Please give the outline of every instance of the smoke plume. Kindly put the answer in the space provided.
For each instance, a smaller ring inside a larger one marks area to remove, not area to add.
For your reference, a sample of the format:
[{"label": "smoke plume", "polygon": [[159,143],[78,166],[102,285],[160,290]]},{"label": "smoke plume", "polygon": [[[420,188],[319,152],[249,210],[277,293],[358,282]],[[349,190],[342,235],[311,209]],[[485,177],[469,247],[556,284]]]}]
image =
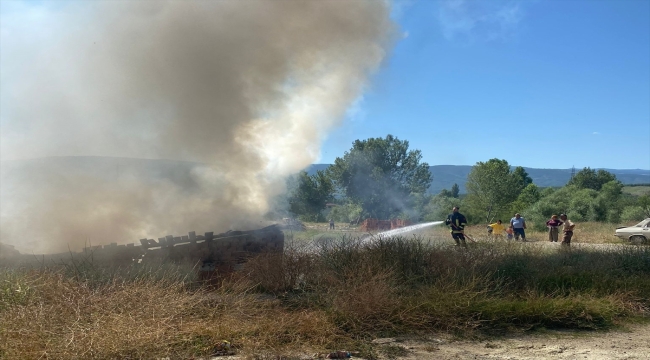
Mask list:
[{"label": "smoke plume", "polygon": [[[0,115],[2,174],[0,241],[13,244],[23,251],[56,251],[109,242],[133,242],[140,238],[185,233],[259,227],[272,199],[284,191],[284,179],[318,159],[320,146],[327,133],[342,119],[348,106],[359,96],[388,51],[393,32],[388,3],[374,0],[336,1],[93,1],[40,4],[2,2]],[[58,159],[24,160],[56,156],[101,156],[192,161],[208,165],[180,167],[164,177],[146,180],[127,172],[115,177],[92,166],[63,168]]]}]

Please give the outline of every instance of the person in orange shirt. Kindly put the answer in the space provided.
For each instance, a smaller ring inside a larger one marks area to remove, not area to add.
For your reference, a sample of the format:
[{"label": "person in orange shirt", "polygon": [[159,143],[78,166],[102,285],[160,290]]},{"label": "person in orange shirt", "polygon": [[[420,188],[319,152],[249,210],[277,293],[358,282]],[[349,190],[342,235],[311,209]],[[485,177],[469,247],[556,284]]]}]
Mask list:
[{"label": "person in orange shirt", "polygon": [[512,225],[511,225],[505,230],[507,234],[507,239],[509,240],[513,239],[514,230]]}]

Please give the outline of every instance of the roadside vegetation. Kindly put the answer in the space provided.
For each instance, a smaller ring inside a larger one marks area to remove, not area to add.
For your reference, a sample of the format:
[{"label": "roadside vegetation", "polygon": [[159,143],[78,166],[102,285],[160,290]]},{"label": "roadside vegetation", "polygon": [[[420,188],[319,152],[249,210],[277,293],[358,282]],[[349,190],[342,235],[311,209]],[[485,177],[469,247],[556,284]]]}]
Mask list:
[{"label": "roadside vegetation", "polygon": [[410,150],[408,142],[389,135],[385,138],[373,138],[354,142],[352,148],[325,170],[312,175],[303,173],[289,182],[290,198],[290,212],[284,215],[311,222],[325,222],[330,219],[342,223],[358,223],[367,218],[389,219],[396,218],[407,219],[415,223],[419,222],[443,220],[454,206],[458,206],[471,224],[490,224],[501,218],[506,224],[514,213],[520,213],[527,220],[529,230],[544,231],[546,221],[554,214],[566,213],[573,222],[594,222],[606,224],[634,224],[650,216],[650,195],[647,184],[625,185],[618,181],[615,175],[605,170],[596,170],[587,167],[577,172],[561,188],[542,188],[537,186],[523,167],[513,167],[504,159],[490,159],[475,164],[466,179],[459,179],[459,183],[465,183],[466,194],[459,193],[458,183],[433,195],[427,191],[434,180],[428,170],[428,164],[421,161],[422,155],[419,150]]},{"label": "roadside vegetation", "polygon": [[254,358],[349,349],[371,358],[385,349],[369,342],[372,338],[408,334],[427,334],[442,332],[464,337],[491,336],[545,328],[606,329],[625,322],[645,319],[650,305],[650,246],[618,246],[601,249],[575,246],[569,251],[536,243],[515,243],[480,241],[463,250],[448,246],[449,242],[434,236],[373,241],[364,241],[344,235],[315,241],[288,241],[284,254],[262,255],[249,261],[243,270],[221,279],[217,286],[204,285],[191,267],[166,264],[160,267],[111,269],[101,268],[89,262],[56,266],[45,269],[1,270],[0,280],[0,358],[13,359],[52,358],[188,358],[214,354],[224,339],[230,341],[235,352]]}]

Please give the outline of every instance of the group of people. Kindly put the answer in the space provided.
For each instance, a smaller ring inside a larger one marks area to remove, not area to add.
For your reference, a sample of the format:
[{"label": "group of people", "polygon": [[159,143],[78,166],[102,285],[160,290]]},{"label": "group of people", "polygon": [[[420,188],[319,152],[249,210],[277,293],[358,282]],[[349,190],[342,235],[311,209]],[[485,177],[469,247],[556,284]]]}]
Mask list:
[{"label": "group of people", "polygon": [[561,214],[558,219],[558,215],[552,215],[551,219],[546,222],[546,225],[548,229],[549,241],[553,242],[557,242],[559,237],[559,230],[561,226],[562,228],[563,235],[561,244],[569,246],[573,236],[573,232],[575,227],[575,223],[568,219],[566,214]]},{"label": "group of people", "polygon": [[522,241],[526,241],[526,233],[525,235],[526,224],[525,219],[517,212],[510,221],[509,227],[508,225],[507,229],[500,219],[495,223],[488,225],[488,235],[500,238],[505,231],[508,240],[514,239],[518,241],[520,237]]},{"label": "group of people", "polygon": [[[490,236],[501,237],[505,231],[508,240],[512,239],[526,241],[526,236],[525,232],[526,226],[526,220],[517,212],[510,221],[510,225],[506,228],[500,219],[495,223],[488,225],[488,232]],[[548,229],[549,241],[554,242],[558,242],[560,227],[562,227],[562,245],[569,246],[572,238],[575,225],[572,221],[568,219],[566,214],[561,214],[560,216],[554,215],[545,223]],[[465,216],[459,212],[459,207],[454,207],[444,223],[450,227],[452,237],[458,246],[466,246],[466,242],[464,229],[467,224],[467,220]]]}]

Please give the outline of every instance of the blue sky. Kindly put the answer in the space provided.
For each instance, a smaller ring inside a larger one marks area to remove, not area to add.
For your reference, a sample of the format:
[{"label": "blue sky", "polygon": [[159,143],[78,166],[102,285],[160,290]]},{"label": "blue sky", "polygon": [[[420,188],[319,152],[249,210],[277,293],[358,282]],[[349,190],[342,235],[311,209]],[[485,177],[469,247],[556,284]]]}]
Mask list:
[{"label": "blue sky", "polygon": [[[493,158],[505,159],[513,165],[541,168],[583,168],[650,169],[650,0],[394,0],[393,17],[399,28],[395,46],[363,95],[349,110],[349,116],[339,128],[329,134],[322,148],[320,163],[331,163],[349,149],[354,140],[393,135],[410,142],[411,148],[422,150],[423,160],[432,165],[470,165]],[[43,11],[30,14],[37,21],[65,2],[39,0],[25,2]],[[48,34],[48,27],[34,32]],[[4,83],[12,75],[4,72]]]},{"label": "blue sky", "polygon": [[345,124],[329,136],[323,148],[321,162],[329,163],[349,149],[354,140],[391,134],[410,142],[411,147],[422,151],[424,161],[430,164],[472,165],[495,157],[505,159],[513,165],[541,168],[635,168],[650,169],[650,0],[585,0],[505,1],[396,1],[394,15],[403,35],[368,90],[352,109]]}]

